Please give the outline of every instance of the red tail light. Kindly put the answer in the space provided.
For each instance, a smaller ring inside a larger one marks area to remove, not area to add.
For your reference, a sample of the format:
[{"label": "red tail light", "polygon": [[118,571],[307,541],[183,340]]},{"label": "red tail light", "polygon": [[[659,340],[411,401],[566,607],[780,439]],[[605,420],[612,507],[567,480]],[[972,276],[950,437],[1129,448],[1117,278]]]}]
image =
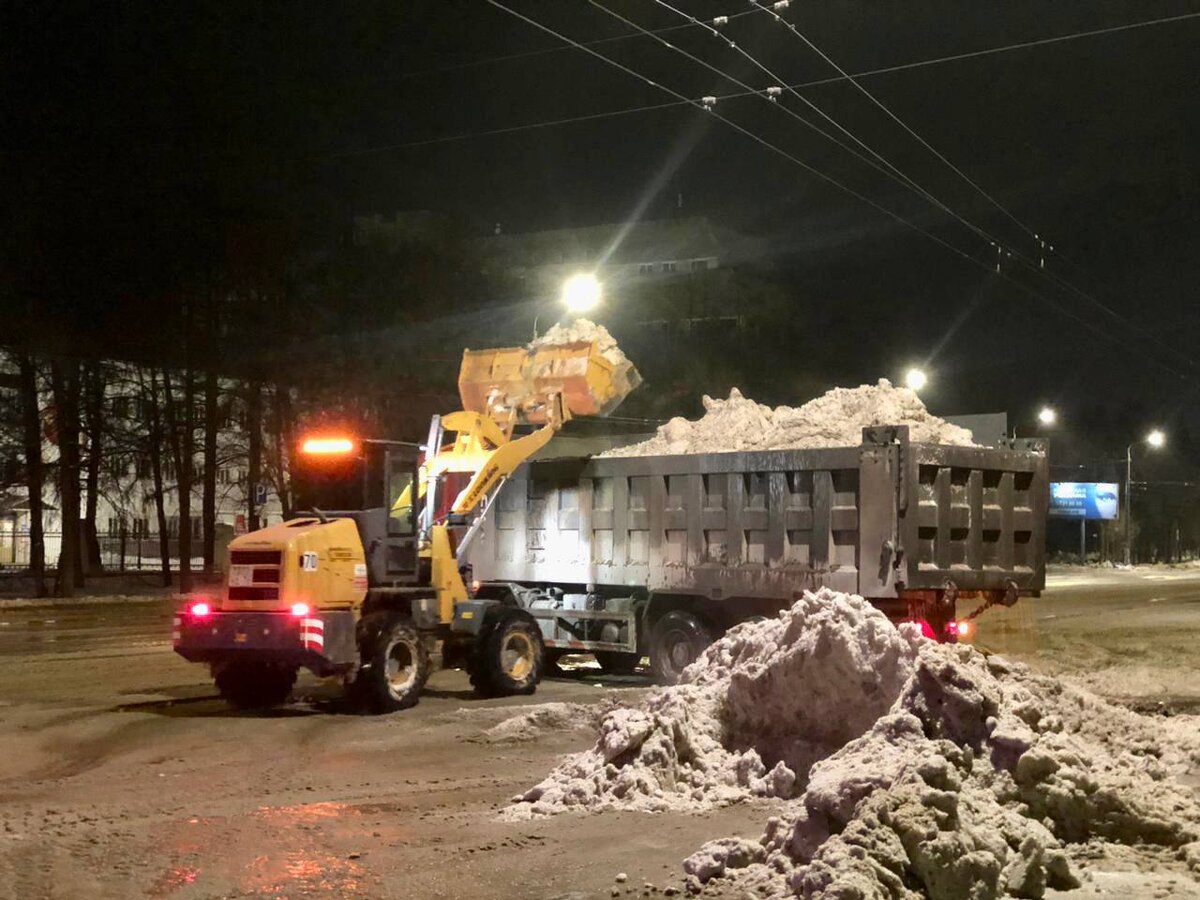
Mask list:
[{"label": "red tail light", "polygon": [[291,615],[295,617],[303,617],[308,615],[310,611],[310,606],[305,603],[294,603],[290,609]]},{"label": "red tail light", "polygon": [[209,603],[201,601],[192,604],[189,610],[191,616],[197,618],[203,618],[209,616],[212,610]]}]

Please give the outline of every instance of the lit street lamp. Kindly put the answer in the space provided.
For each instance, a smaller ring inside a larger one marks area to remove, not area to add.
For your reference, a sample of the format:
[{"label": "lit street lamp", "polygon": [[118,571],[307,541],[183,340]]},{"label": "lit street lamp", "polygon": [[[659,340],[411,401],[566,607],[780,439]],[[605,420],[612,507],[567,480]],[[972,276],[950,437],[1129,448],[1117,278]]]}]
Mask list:
[{"label": "lit street lamp", "polygon": [[590,273],[581,273],[572,276],[564,283],[562,291],[562,300],[567,309],[574,313],[581,313],[589,311],[599,304],[601,293],[601,286],[595,275]]},{"label": "lit street lamp", "polygon": [[914,392],[918,392],[926,386],[928,380],[926,374],[920,369],[914,367],[907,370],[905,374],[905,385]]},{"label": "lit street lamp", "polygon": [[[1131,565],[1132,520],[1131,511],[1132,459],[1132,447],[1143,441],[1136,441],[1127,446],[1127,454],[1126,458],[1127,466],[1125,486],[1125,565]],[[1159,449],[1165,445],[1166,437],[1163,431],[1159,429],[1154,429],[1144,438],[1144,442],[1152,448]]]},{"label": "lit street lamp", "polygon": [[1056,410],[1048,406],[1043,406],[1037,414],[1038,422],[1044,426],[1051,426],[1055,424],[1057,420],[1057,414]]}]

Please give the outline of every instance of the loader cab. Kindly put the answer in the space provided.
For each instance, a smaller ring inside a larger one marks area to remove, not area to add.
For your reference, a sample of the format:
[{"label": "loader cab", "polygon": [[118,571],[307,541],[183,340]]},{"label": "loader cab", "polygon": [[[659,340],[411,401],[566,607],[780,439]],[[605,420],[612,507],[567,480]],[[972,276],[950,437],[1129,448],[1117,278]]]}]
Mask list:
[{"label": "loader cab", "polygon": [[292,473],[296,510],[319,517],[348,518],[355,520],[367,562],[370,586],[413,584],[420,580],[417,525],[420,508],[418,477],[421,449],[417,444],[396,441],[360,440],[344,437],[309,437],[299,444]]}]

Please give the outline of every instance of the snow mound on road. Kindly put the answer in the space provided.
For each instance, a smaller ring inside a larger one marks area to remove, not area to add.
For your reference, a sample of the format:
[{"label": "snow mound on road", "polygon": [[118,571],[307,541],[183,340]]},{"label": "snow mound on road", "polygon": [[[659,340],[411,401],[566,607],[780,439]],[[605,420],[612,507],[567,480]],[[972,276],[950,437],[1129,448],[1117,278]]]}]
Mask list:
[{"label": "snow mound on road", "polygon": [[568,759],[506,811],[510,819],[606,807],[692,811],[757,797],[784,798],[784,813],[769,820],[760,842],[729,838],[708,843],[683,864],[697,882],[726,876],[762,896],[929,898],[1041,897],[1047,888],[1068,889],[1079,883],[1066,849],[1086,843],[1162,846],[1195,869],[1200,866],[1200,802],[1175,776],[1200,764],[1200,736],[1160,727],[1159,723],[967,646],[941,645],[921,637],[912,626],[895,627],[860,598],[826,591],[806,595],[776,620],[738,626],[717,642],[685,673],[684,683],[655,694],[639,709],[616,709],[603,720],[596,747]]},{"label": "snow mound on road", "polygon": [[704,396],[705,415],[693,422],[678,416],[659,427],[657,435],[646,441],[612,450],[600,455],[626,457],[762,450],[820,448],[860,445],[863,427],[879,425],[909,425],[911,441],[976,447],[970,431],[933,416],[913,390],[894,386],[883,378],[875,385],[833,389],[799,407],[780,406],[774,409],[744,397],[736,387],[725,400]]},{"label": "snow mound on road", "polygon": [[895,628],[884,616],[860,598],[827,591],[807,595],[776,619],[735,627],[686,670],[681,685],[653,694],[641,709],[617,709],[603,718],[596,747],[565,760],[547,779],[522,795],[507,813],[512,818],[524,818],[567,810],[617,806],[647,810],[695,810],[752,796],[791,797],[810,765],[866,731],[891,705],[910,676],[920,638],[916,627]]}]

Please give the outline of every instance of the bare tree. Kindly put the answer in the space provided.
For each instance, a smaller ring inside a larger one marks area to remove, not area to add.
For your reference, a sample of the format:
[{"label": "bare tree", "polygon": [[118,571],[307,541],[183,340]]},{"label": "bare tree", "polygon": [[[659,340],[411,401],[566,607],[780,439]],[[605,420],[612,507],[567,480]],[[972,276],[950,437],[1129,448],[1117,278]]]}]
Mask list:
[{"label": "bare tree", "polygon": [[160,550],[162,581],[164,587],[170,587],[171,581],[169,536],[165,506],[165,489],[162,464],[162,454],[164,447],[163,420],[156,373],[151,368],[148,382],[142,372],[138,373],[140,392],[148,407],[147,449],[154,488],[153,492],[156,510]]},{"label": "bare tree", "polygon": [[284,385],[276,383],[271,395],[269,432],[272,437],[268,464],[285,520],[291,516],[291,501],[288,474],[288,456],[294,440],[294,414],[289,389]]},{"label": "bare tree", "polygon": [[57,569],[56,594],[62,597],[72,597],[75,587],[83,585],[80,548],[80,449],[79,445],[80,429],[79,409],[80,387],[80,366],[78,360],[56,357],[51,360],[51,381],[54,400],[57,436],[59,451],[58,476],[62,526],[61,548]]},{"label": "bare tree", "polygon": [[190,364],[182,375],[183,396],[179,405],[174,401],[169,370],[163,369],[162,374],[167,427],[167,437],[176,470],[179,525],[178,533],[179,553],[179,588],[184,594],[192,589],[191,555],[192,547],[191,506],[191,492],[193,483],[195,422],[195,379]]},{"label": "bare tree", "polygon": [[250,531],[257,530],[260,526],[259,515],[255,493],[262,476],[262,387],[258,381],[249,381],[248,388],[246,425],[248,434],[248,467],[246,491],[247,503],[247,526]]},{"label": "bare tree", "polygon": [[42,597],[47,593],[45,577],[45,552],[42,493],[44,485],[44,469],[42,455],[41,411],[39,402],[37,368],[35,359],[31,355],[22,354],[17,358],[18,368],[18,392],[20,400],[23,444],[25,463],[24,471],[30,509],[29,552],[29,571],[32,578],[35,596]]},{"label": "bare tree", "polygon": [[212,578],[215,555],[216,492],[218,462],[217,453],[217,435],[220,423],[218,381],[215,368],[211,363],[205,373],[204,384],[203,488],[202,501],[204,573],[206,578]]},{"label": "bare tree", "polygon": [[101,572],[102,564],[96,519],[100,489],[100,476],[105,432],[104,405],[106,378],[102,364],[94,363],[85,367],[83,377],[84,382],[83,401],[88,452],[86,468],[86,501],[83,526],[84,548],[84,570],[89,574]]}]

